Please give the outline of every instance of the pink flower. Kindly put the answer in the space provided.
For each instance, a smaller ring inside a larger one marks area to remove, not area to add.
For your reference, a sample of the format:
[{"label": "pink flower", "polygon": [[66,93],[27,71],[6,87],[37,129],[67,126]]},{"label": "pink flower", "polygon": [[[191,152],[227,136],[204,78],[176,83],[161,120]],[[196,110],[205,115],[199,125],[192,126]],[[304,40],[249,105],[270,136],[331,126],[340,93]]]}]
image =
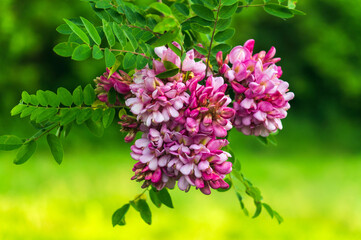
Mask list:
[{"label": "pink flower", "polygon": [[177,118],[179,114],[178,110],[182,108],[184,104],[188,104],[189,95],[186,92],[186,85],[181,81],[172,81],[163,83],[163,81],[155,77],[154,70],[150,69],[147,67],[134,74],[134,83],[130,85],[131,90],[134,95],[134,97],[126,99],[126,104],[130,109],[132,113],[136,115],[138,120],[142,122],[149,127],[152,123],[155,124],[166,122],[173,118]]},{"label": "pink flower", "polygon": [[121,127],[120,131],[123,132],[127,132],[127,134],[124,139],[126,143],[127,142],[131,142],[133,141],[135,137],[137,132],[138,132],[140,127],[140,123],[137,121],[135,117],[131,116],[125,114],[121,117],[119,122],[118,123]]},{"label": "pink flower", "polygon": [[290,107],[288,102],[294,98],[294,94],[288,90],[288,83],[279,79],[282,75],[281,67],[275,65],[281,58],[274,58],[276,51],[273,46],[266,54],[265,50],[253,55],[254,40],[248,40],[244,45],[235,47],[229,54],[229,60],[232,65],[230,68],[227,63],[223,63],[219,53],[218,60],[221,68],[221,72],[230,83],[236,95],[233,107],[236,113],[233,119],[233,123],[235,127],[246,135],[267,136],[271,133],[283,128],[280,120],[287,116],[287,111]]},{"label": "pink flower", "polygon": [[[119,70],[119,73],[115,72],[109,77],[110,70],[108,68],[105,73],[102,76],[98,77],[94,80],[97,85],[95,91],[97,95],[99,100],[103,102],[108,102],[107,95],[111,88],[114,88],[117,93],[121,94],[127,96],[125,97],[129,96],[130,90],[129,84],[130,85],[132,81],[128,74],[121,70]],[[118,97],[117,99],[117,103],[120,103]]]},{"label": "pink flower", "polygon": [[180,125],[175,125],[171,126],[164,124],[155,128],[151,128],[143,134],[142,138],[137,140],[131,148],[131,154],[132,158],[138,161],[133,168],[135,175],[131,178],[140,181],[144,181],[142,187],[146,187],[152,185],[159,190],[164,187],[173,188],[175,183],[178,182],[178,187],[184,191],[188,191],[192,185],[206,194],[211,194],[210,188],[216,189],[219,188],[227,188],[230,186],[223,180],[226,174],[230,173],[232,169],[232,163],[227,161],[230,154],[221,150],[229,141],[222,139],[216,139],[203,134],[189,136],[187,131]]},{"label": "pink flower", "polygon": [[203,79],[201,75],[200,77],[196,77],[188,81],[188,87],[191,93],[188,107],[184,112],[177,120],[178,121],[185,124],[187,130],[192,134],[202,133],[211,135],[213,134],[217,137],[225,138],[227,134],[227,131],[232,128],[231,120],[235,112],[232,108],[226,106],[231,102],[230,97],[225,95],[225,92],[227,88],[227,84],[224,84],[224,81],[222,77],[216,77],[210,76],[207,80],[205,86],[198,84],[199,81]]}]

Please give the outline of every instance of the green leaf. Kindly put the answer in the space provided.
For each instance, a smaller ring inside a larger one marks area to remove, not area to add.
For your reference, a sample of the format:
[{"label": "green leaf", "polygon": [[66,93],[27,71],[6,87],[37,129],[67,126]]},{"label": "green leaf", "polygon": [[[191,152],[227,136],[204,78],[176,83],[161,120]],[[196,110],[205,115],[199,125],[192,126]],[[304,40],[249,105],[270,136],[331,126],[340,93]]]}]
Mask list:
[{"label": "green leaf", "polygon": [[213,54],[217,54],[220,51],[224,52],[223,53],[227,52],[232,48],[227,44],[220,44],[216,46],[211,50],[212,55]]},{"label": "green leaf", "polygon": [[191,23],[191,25],[190,25],[193,31],[194,30],[196,32],[204,33],[205,34],[209,34],[211,31],[212,30],[208,27],[199,25],[198,23]]},{"label": "green leaf", "polygon": [[82,17],[80,17],[86,29],[90,36],[97,45],[99,45],[101,44],[101,40],[100,36],[95,27],[91,22],[86,19]]},{"label": "green leaf", "polygon": [[83,104],[83,93],[82,88],[83,87],[79,86],[73,91],[73,100],[75,105],[79,106]]},{"label": "green leaf", "polygon": [[99,109],[96,109],[93,111],[92,118],[93,121],[96,122],[100,120],[103,114],[103,109],[97,108]]},{"label": "green leaf", "polygon": [[188,16],[189,14],[189,9],[185,4],[181,3],[175,3],[174,6],[179,12],[185,16]]},{"label": "green leaf", "polygon": [[76,119],[76,123],[80,125],[81,124],[85,122],[87,120],[91,118],[93,112],[92,109],[88,108],[84,108],[86,109],[81,109],[79,113],[77,114]]},{"label": "green leaf", "polygon": [[131,24],[136,23],[137,17],[136,19],[136,14],[134,12],[130,7],[126,6],[123,7],[124,11],[124,12],[126,16],[126,18]]},{"label": "green leaf", "polygon": [[84,89],[83,93],[84,101],[85,104],[90,106],[94,103],[95,99],[95,93],[93,88],[89,83]]},{"label": "green leaf", "polygon": [[70,92],[66,89],[62,87],[61,87],[57,89],[57,94],[60,101],[64,106],[71,106],[73,102],[73,98]]},{"label": "green leaf", "polygon": [[196,50],[203,55],[205,55],[205,57],[208,53],[206,49],[199,46],[194,46],[195,51]]},{"label": "green leaf", "polygon": [[22,94],[22,100],[26,103],[30,103],[31,102],[31,98],[29,94],[25,91],[23,91]]},{"label": "green leaf", "polygon": [[50,148],[52,154],[55,160],[59,165],[62,163],[63,157],[63,147],[61,142],[60,139],[53,134],[48,134],[47,137],[47,141]]},{"label": "green leaf", "polygon": [[68,109],[63,109],[63,115],[61,115],[61,122],[60,122],[62,126],[66,125],[72,122],[76,119],[77,114],[79,113],[79,109],[75,108],[72,108]]},{"label": "green leaf", "polygon": [[173,205],[171,197],[167,189],[165,188],[164,188],[158,192],[157,191],[157,195],[160,201],[165,205],[170,208],[174,208]]},{"label": "green leaf", "polygon": [[29,116],[36,108],[37,107],[30,106],[26,108],[25,108],[20,115],[21,119],[22,118]]},{"label": "green leaf", "polygon": [[175,76],[175,75],[179,73],[179,68],[174,69],[168,70],[157,75],[156,76],[157,78],[164,79]]},{"label": "green leaf", "polygon": [[40,123],[46,120],[48,120],[52,118],[58,111],[58,109],[56,108],[42,108],[42,111],[38,113],[37,117],[36,118],[36,123]]},{"label": "green leaf", "polygon": [[267,145],[269,144],[268,137],[257,136],[257,140],[262,143],[262,144]]},{"label": "green leaf", "polygon": [[172,18],[165,18],[154,27],[153,31],[159,33],[165,33],[163,32],[168,31],[176,27],[177,26],[177,22]]},{"label": "green leaf", "polygon": [[217,23],[216,28],[218,31],[222,31],[227,29],[231,24],[232,20],[231,22],[232,18],[227,18],[229,19],[219,19]]},{"label": "green leaf", "polygon": [[99,47],[100,46],[94,45],[93,48],[92,53],[92,57],[97,60],[99,60],[103,58],[104,56],[103,52],[102,51]]},{"label": "green leaf", "polygon": [[126,204],[124,205],[113,213],[112,218],[112,223],[113,227],[117,225],[121,225],[119,226],[125,225],[125,216],[129,209],[130,205],[131,204]]},{"label": "green leaf", "polygon": [[4,136],[0,136],[0,150],[7,151],[9,151],[14,150],[19,148],[23,145],[23,141],[18,137],[13,135],[2,135]]},{"label": "green leaf", "polygon": [[259,202],[255,202],[256,208],[256,210],[253,216],[251,217],[254,218],[255,218],[259,216],[262,210],[262,204]]},{"label": "green leaf", "polygon": [[19,165],[25,163],[34,153],[36,149],[37,145],[36,141],[30,141],[22,146],[18,151],[14,161],[14,164]]},{"label": "green leaf", "polygon": [[143,69],[146,65],[148,63],[148,59],[141,55],[137,55],[136,61],[137,67],[137,69]]},{"label": "green leaf", "polygon": [[19,114],[28,106],[23,104],[19,104],[15,106],[11,111],[11,116],[14,116]]},{"label": "green leaf", "polygon": [[113,31],[118,40],[123,47],[125,47],[127,43],[127,41],[126,36],[121,28],[118,23],[113,22]]},{"label": "green leaf", "polygon": [[60,56],[65,57],[71,57],[75,49],[79,44],[71,42],[64,42],[56,45],[53,49],[54,52]]},{"label": "green leaf", "polygon": [[109,108],[105,110],[104,113],[102,120],[104,128],[105,128],[109,127],[112,122],[113,122],[115,115],[115,109],[113,108]]},{"label": "green leaf", "polygon": [[36,95],[31,94],[30,97],[31,98],[30,102],[32,105],[37,106],[39,103],[37,99]]},{"label": "green leaf", "polygon": [[200,17],[206,20],[213,21],[214,19],[214,15],[213,11],[206,7],[202,5],[198,4],[195,4],[191,5],[192,10]]},{"label": "green leaf", "polygon": [[290,9],[291,12],[296,15],[300,15],[303,16],[307,14],[302,11],[295,9]]},{"label": "green leaf", "polygon": [[172,43],[168,45],[170,49],[180,57],[181,57],[181,53],[182,54],[180,49],[173,44]]},{"label": "green leaf", "polygon": [[167,60],[163,61],[164,67],[168,70],[176,69],[179,67],[173,63],[169,61],[165,61]]},{"label": "green leaf", "polygon": [[67,24],[62,24],[56,28],[56,31],[62,34],[67,35],[71,34],[73,32]]},{"label": "green leaf", "polygon": [[266,210],[272,219],[274,215],[273,213],[274,213],[272,208],[267,204],[266,203],[262,203],[263,206]]},{"label": "green leaf", "polygon": [[219,18],[222,19],[227,19],[231,17],[232,17],[232,15],[236,12],[238,5],[238,3],[236,3],[230,6],[222,6],[219,13]]},{"label": "green leaf", "polygon": [[85,122],[87,127],[88,127],[88,128],[95,136],[100,137],[103,135],[104,131],[104,129],[102,123],[98,121],[96,122],[94,122],[94,121],[90,119]]},{"label": "green leaf", "polygon": [[173,41],[174,41],[175,38],[177,38],[179,31],[180,30],[175,30],[174,32],[170,31],[164,34],[152,44],[152,47],[156,47],[165,45]]},{"label": "green leaf", "polygon": [[280,216],[278,212],[274,211],[273,210],[273,214],[274,216],[277,220],[280,225],[283,221],[284,221],[282,217]]},{"label": "green leaf", "polygon": [[142,199],[140,199],[136,204],[137,208],[140,213],[141,217],[147,224],[151,225],[152,219],[152,215],[149,207],[146,201]]},{"label": "green leaf", "polygon": [[47,90],[46,89],[45,94],[46,94],[49,105],[53,107],[58,107],[60,103],[60,101],[58,97],[54,92]]},{"label": "green leaf", "polygon": [[124,31],[123,32],[130,42],[131,45],[134,50],[136,50],[138,48],[138,44],[137,40],[133,35],[131,31],[125,26],[124,25],[120,28]]},{"label": "green leaf", "polygon": [[40,105],[44,106],[48,106],[48,102],[47,97],[44,91],[40,90],[39,89],[36,93],[36,96],[40,104]]},{"label": "green leaf", "polygon": [[110,104],[115,104],[116,100],[116,94],[117,94],[116,90],[112,87],[109,91],[107,96],[108,98],[109,105]]},{"label": "green leaf", "polygon": [[30,119],[31,121],[35,121],[39,115],[43,113],[44,109],[45,108],[36,108],[31,114]]},{"label": "green leaf", "polygon": [[116,61],[116,58],[114,54],[107,48],[105,48],[105,57],[106,67],[109,68],[113,66]]},{"label": "green leaf", "polygon": [[226,30],[225,30],[221,32],[218,32],[214,37],[214,38],[217,42],[221,42],[225,41],[229,39],[234,35],[235,31],[233,28],[231,28]]},{"label": "green leaf", "polygon": [[112,28],[108,22],[103,19],[102,22],[103,20],[103,30],[105,34],[105,35],[110,47],[114,46],[115,44],[115,37],[113,33]]},{"label": "green leaf", "polygon": [[156,2],[152,3],[149,7],[154,9],[162,13],[167,16],[171,15],[172,13],[171,9],[166,5],[163,3],[159,2]]},{"label": "green leaf", "polygon": [[152,202],[157,208],[160,208],[162,203],[161,202],[158,197],[157,191],[156,193],[153,189],[150,189],[149,191],[149,195]]},{"label": "green leaf", "polygon": [[88,45],[84,44],[77,46],[74,51],[72,55],[72,59],[78,61],[82,61],[88,59],[90,56],[91,58],[91,49]]},{"label": "green leaf", "polygon": [[222,5],[228,6],[232,5],[236,3],[238,3],[239,0],[222,0]]},{"label": "green leaf", "polygon": [[97,8],[104,9],[111,8],[112,6],[109,1],[101,0],[99,1],[97,1],[95,7]]},{"label": "green leaf", "polygon": [[288,18],[292,18],[294,15],[288,8],[282,5],[275,4],[271,3],[264,6],[264,10],[269,14],[277,17],[286,19]]},{"label": "green leaf", "polygon": [[137,57],[136,55],[129,52],[127,52],[124,57],[123,62],[123,68],[126,69],[131,69],[135,64],[136,59]]},{"label": "green leaf", "polygon": [[66,19],[63,20],[66,22],[66,23],[71,29],[82,41],[88,45],[90,44],[89,38],[88,37],[84,32],[83,30],[79,28],[76,24]]}]

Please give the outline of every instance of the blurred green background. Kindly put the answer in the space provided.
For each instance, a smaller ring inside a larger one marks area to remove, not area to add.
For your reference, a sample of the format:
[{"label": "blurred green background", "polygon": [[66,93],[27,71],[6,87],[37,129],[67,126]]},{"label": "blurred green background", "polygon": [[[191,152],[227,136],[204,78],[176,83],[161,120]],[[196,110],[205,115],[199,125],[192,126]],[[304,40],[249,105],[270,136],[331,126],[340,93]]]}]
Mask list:
[{"label": "blurred green background", "polygon": [[[142,222],[136,211],[129,211],[127,218],[127,226],[112,228],[110,219],[113,211],[140,192],[139,184],[131,181],[133,160],[129,156],[129,145],[125,144],[115,123],[102,138],[95,138],[82,127],[74,129],[65,143],[65,158],[62,166],[57,166],[44,142],[39,146],[39,150],[29,162],[19,167],[12,164],[13,152],[0,152],[0,239],[202,239],[361,239],[361,113],[361,1],[323,0],[300,0],[297,7],[308,14],[284,21],[266,14],[259,8],[244,9],[234,20],[236,34],[230,43],[234,45],[243,44],[245,40],[252,38],[256,40],[255,51],[266,50],[275,45],[284,72],[283,79],[290,83],[290,88],[297,96],[292,100],[288,118],[283,121],[285,129],[277,137],[279,143],[277,147],[264,147],[253,137],[246,137],[232,130],[231,143],[242,163],[245,175],[261,188],[265,200],[284,217],[285,222],[279,225],[264,212],[257,220],[245,217],[240,209],[235,195],[232,191],[205,196],[193,190],[186,194],[177,190],[172,191],[175,209],[153,209],[153,225],[149,226]],[[10,109],[18,103],[22,89],[32,93],[39,89],[55,89],[62,86],[72,89],[79,84],[85,85],[104,71],[103,62],[92,61],[76,62],[57,56],[51,49],[63,38],[54,30],[66,18],[83,16],[89,19],[96,19],[87,3],[76,0],[34,0],[30,1],[10,0],[0,0],[0,100],[2,104],[0,111],[0,135],[12,133],[25,137],[35,132],[25,120],[10,117]],[[252,202],[248,202],[249,210],[253,210]]]}]

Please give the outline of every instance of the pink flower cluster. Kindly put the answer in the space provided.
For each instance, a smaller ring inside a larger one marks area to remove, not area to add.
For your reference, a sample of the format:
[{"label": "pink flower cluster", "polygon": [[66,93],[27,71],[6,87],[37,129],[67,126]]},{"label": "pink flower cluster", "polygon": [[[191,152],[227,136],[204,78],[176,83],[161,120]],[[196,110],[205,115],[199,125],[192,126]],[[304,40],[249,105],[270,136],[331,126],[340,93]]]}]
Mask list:
[{"label": "pink flower cluster", "polygon": [[[227,145],[228,141],[220,138],[226,137],[228,131],[232,126],[230,120],[234,114],[234,110],[226,106],[232,101],[225,93],[227,86],[221,77],[215,78],[210,76],[204,86],[198,83],[205,78],[206,65],[200,60],[202,56],[194,50],[188,51],[183,62],[170,48],[159,47],[154,50],[160,59],[153,61],[153,68],[146,67],[136,72],[133,78],[134,82],[130,86],[133,96],[126,100],[126,104],[141,124],[142,138],[137,140],[131,148],[131,156],[138,161],[133,168],[135,174],[132,178],[143,182],[143,188],[152,185],[159,190],[164,187],[173,188],[176,183],[181,190],[188,191],[192,185],[206,194],[210,194],[210,189],[225,188],[230,187],[223,179],[232,169],[232,163],[227,161],[229,154],[221,149]],[[158,78],[157,74],[165,72],[167,62],[170,62],[179,68],[179,73],[174,76],[163,79]]]},{"label": "pink flower cluster", "polygon": [[235,97],[233,107],[236,112],[233,122],[236,129],[247,135],[266,136],[282,128],[281,120],[287,116],[287,111],[290,107],[289,101],[294,98],[294,94],[288,90],[289,84],[283,80],[279,79],[282,75],[281,67],[275,65],[281,58],[274,58],[276,51],[273,46],[268,52],[262,51],[253,55],[254,40],[249,40],[242,46],[235,46],[223,62],[221,51],[217,55],[217,61],[220,67],[220,72],[229,82],[235,93]]},{"label": "pink flower cluster", "polygon": [[[289,102],[295,95],[288,91],[288,83],[279,79],[282,74],[282,69],[274,64],[281,59],[274,57],[276,50],[272,47],[268,53],[263,51],[253,55],[254,40],[249,40],[242,46],[235,47],[223,61],[222,52],[217,53],[217,61],[219,65],[219,71],[216,75],[210,71],[206,73],[205,58],[195,50],[191,50],[185,53],[183,60],[169,48],[163,46],[153,49],[160,59],[154,59],[152,65],[136,71],[131,79],[128,75],[121,71],[109,77],[109,71],[96,80],[98,97],[102,101],[107,102],[107,93],[112,87],[124,97],[125,104],[128,108],[128,115],[123,115],[120,120],[121,130],[128,133],[125,138],[125,142],[132,142],[139,130],[144,133],[131,147],[131,157],[138,162],[133,167],[134,175],[132,179],[143,183],[142,188],[152,185],[159,190],[165,187],[172,188],[177,184],[180,190],[187,191],[193,186],[205,194],[211,194],[211,189],[230,188],[224,179],[232,170],[232,163],[226,160],[232,155],[222,149],[230,143],[226,138],[230,129],[234,126],[246,135],[267,136],[278,129],[282,129],[281,119],[285,118],[290,107]],[[177,74],[167,77],[163,77],[169,66],[178,68]],[[234,91],[235,98],[231,99],[227,92]],[[181,48],[177,43],[173,43],[176,47]]]}]

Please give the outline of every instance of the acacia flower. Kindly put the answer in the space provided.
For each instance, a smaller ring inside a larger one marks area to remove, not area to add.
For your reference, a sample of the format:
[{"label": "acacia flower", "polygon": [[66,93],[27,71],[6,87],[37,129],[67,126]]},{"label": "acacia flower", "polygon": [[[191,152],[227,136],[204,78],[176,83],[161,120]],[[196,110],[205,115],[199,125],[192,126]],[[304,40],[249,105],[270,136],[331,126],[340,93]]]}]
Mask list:
[{"label": "acacia flower", "polygon": [[[94,80],[96,84],[96,88],[95,91],[97,95],[99,100],[103,102],[108,102],[107,95],[111,88],[114,88],[116,92],[125,96],[126,97],[128,97],[130,93],[130,89],[129,85],[133,82],[128,74],[121,70],[118,71],[120,72],[114,72],[109,78],[110,71],[108,68],[105,73],[102,76],[98,77]],[[119,99],[117,99],[118,104],[119,103]]]}]

